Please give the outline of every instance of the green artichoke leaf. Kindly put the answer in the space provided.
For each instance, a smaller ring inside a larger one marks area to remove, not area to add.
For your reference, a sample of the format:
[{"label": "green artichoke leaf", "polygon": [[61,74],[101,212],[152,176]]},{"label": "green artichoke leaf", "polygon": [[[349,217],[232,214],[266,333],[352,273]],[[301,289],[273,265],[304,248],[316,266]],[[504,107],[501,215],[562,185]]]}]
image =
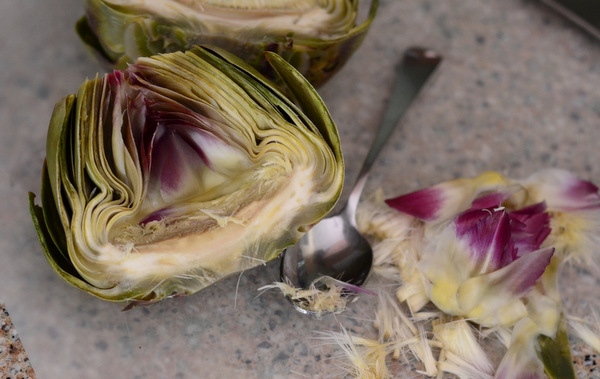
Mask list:
[{"label": "green artichoke leaf", "polygon": [[361,44],[377,12],[379,0],[370,0],[370,9],[364,20],[359,22],[358,0],[245,0],[195,0],[183,2],[176,0],[85,0],[85,17],[78,21],[76,29],[82,40],[97,56],[111,68],[121,69],[139,57],[190,49],[196,45],[211,45],[220,47],[240,57],[272,80],[279,79],[263,55],[268,50],[276,53],[290,63],[315,86],[323,84],[340,69]]},{"label": "green artichoke leaf", "polygon": [[337,129],[327,109],[312,86],[285,61],[274,57],[269,58],[297,99],[298,107],[258,72],[235,56],[218,48],[196,47],[191,50],[140,58],[127,68],[83,83],[76,95],[68,95],[55,106],[48,133],[46,162],[43,171],[41,208],[30,195],[31,212],[40,241],[52,268],[68,282],[103,299],[113,301],[154,302],[167,297],[191,294],[228,275],[248,269],[275,258],[283,249],[297,241],[308,227],[316,223],[332,209],[341,192],[344,168]]},{"label": "green artichoke leaf", "polygon": [[544,335],[540,335],[537,340],[538,344],[537,354],[543,363],[545,371],[549,378],[554,379],[575,379],[576,377],[573,361],[569,345],[569,341],[566,327],[566,323],[563,315],[560,322],[555,338]]}]

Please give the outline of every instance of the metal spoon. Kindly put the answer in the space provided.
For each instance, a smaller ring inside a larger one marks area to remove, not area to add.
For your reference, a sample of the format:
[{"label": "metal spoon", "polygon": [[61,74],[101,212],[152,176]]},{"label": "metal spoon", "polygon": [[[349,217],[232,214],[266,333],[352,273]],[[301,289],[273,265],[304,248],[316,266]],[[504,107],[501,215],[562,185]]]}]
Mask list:
[{"label": "metal spoon", "polygon": [[[297,244],[287,249],[281,262],[281,279],[288,282],[296,288],[307,288],[316,279],[325,275],[356,286],[362,285],[368,276],[372,264],[373,254],[370,244],[357,229],[356,220],[356,209],[370,169],[400,119],[442,59],[438,53],[430,49],[413,47],[406,50],[402,61],[398,69],[394,91],[389,100],[387,109],[378,132],[359,174],[355,185],[350,194],[346,205],[339,214],[325,218],[304,235]],[[303,308],[297,303],[293,303],[300,312],[309,314],[314,312]]]}]

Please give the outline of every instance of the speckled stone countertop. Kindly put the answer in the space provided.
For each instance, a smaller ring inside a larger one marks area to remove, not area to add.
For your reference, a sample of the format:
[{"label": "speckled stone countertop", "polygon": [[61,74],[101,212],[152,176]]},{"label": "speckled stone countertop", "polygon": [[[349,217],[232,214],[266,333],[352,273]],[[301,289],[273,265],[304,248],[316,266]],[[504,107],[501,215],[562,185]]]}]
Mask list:
[{"label": "speckled stone countertop", "polygon": [[31,379],[36,377],[32,367],[26,352],[20,340],[18,333],[13,324],[3,302],[0,300],[0,372],[3,378],[20,379]]},{"label": "speckled stone countertop", "polygon": [[[335,377],[339,372],[335,357],[341,352],[317,339],[319,331],[339,330],[339,323],[358,334],[373,335],[372,310],[362,298],[346,313],[317,320],[298,314],[278,292],[257,293],[258,288],[277,279],[279,260],[225,280],[194,295],[124,312],[116,305],[104,302],[65,284],[46,263],[28,214],[27,191],[39,192],[41,167],[45,154],[46,131],[54,103],[67,94],[75,92],[82,81],[100,70],[75,36],[74,23],[83,13],[80,0],[5,0],[0,3],[0,257],[0,292],[38,377],[42,378],[227,378]],[[524,177],[541,168],[558,167],[570,170],[583,178],[600,184],[600,43],[536,0],[487,1],[483,0],[382,0],[379,14],[361,49],[341,72],[320,91],[340,129],[347,168],[347,181],[353,181],[375,132],[392,85],[395,66],[408,45],[434,47],[446,57],[435,78],[416,101],[378,160],[366,191],[382,188],[392,196],[459,176],[473,176],[485,170],[495,170],[512,177]],[[580,286],[573,284],[567,298],[572,305],[599,296],[597,281]]]}]

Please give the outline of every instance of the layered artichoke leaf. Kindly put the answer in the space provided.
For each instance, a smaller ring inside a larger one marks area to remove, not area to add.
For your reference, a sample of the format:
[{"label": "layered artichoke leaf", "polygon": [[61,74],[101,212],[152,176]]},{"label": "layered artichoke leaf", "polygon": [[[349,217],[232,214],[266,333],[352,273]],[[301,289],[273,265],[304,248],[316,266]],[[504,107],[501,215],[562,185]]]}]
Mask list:
[{"label": "layered artichoke leaf", "polygon": [[271,79],[276,79],[271,67],[264,59],[264,51],[276,52],[295,67],[315,86],[322,84],[340,68],[360,45],[376,14],[379,0],[370,0],[370,10],[364,21],[359,22],[359,0],[157,0],[153,1],[133,0],[85,0],[86,15],[78,21],[76,28],[82,40],[98,55],[112,67],[123,68],[138,57],[177,51],[184,51],[197,44],[208,44],[221,47],[237,55]]},{"label": "layered artichoke leaf", "polygon": [[166,297],[193,293],[223,277],[271,260],[300,237],[307,227],[317,222],[330,211],[339,196],[343,180],[343,162],[337,130],[322,101],[308,82],[280,57],[272,53],[268,59],[297,100],[298,107],[258,73],[232,54],[215,48],[197,47],[185,53],[178,52],[140,59],[127,69],[86,81],[75,95],[67,96],[56,105],[49,127],[41,195],[42,207],[36,206],[30,194],[32,216],[47,257],[55,271],[72,284],[104,299],[115,301],[155,301]]}]

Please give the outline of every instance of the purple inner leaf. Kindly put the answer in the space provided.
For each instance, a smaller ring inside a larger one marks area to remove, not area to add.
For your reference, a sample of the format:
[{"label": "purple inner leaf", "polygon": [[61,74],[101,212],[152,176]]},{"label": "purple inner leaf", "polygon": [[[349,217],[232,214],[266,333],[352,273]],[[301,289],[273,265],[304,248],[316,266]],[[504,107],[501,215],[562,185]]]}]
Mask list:
[{"label": "purple inner leaf", "polygon": [[[223,141],[213,133],[221,128],[212,120],[167,97],[153,89],[153,80],[157,79],[141,65],[131,65],[127,70],[114,72],[107,76],[108,90],[114,93],[113,98],[122,108],[122,119],[123,123],[121,133],[131,156],[138,156],[139,162],[142,172],[146,196],[163,203],[155,206],[163,209],[158,210],[152,206],[145,208],[149,214],[143,216],[142,224],[168,217],[169,204],[181,198],[190,196],[203,185],[203,173],[206,168],[213,170],[209,154],[221,154]],[[110,140],[106,140],[107,146],[110,147]]]},{"label": "purple inner leaf", "polygon": [[180,137],[171,130],[167,130],[157,139],[153,159],[154,170],[160,173],[161,190],[168,192],[175,192],[185,180],[186,171],[185,166],[191,162],[185,160],[194,160],[195,157],[189,152],[189,147],[182,141]]},{"label": "purple inner leaf", "polygon": [[[459,215],[455,221],[457,237],[467,242],[472,257],[475,261],[479,269],[485,272],[490,272],[506,266],[526,254],[539,249],[543,242],[550,233],[549,220],[550,216],[546,211],[545,202],[535,204],[517,211],[508,212],[495,201],[503,202],[507,197],[502,194],[491,194],[478,199],[473,203],[473,207]],[[476,208],[476,205],[489,205],[493,207],[485,208]]]},{"label": "purple inner leaf", "polygon": [[216,137],[206,129],[212,127],[210,121],[200,115],[196,114],[184,107],[178,104],[162,104],[155,101],[146,100],[147,115],[144,136],[145,144],[148,148],[147,151],[150,156],[157,129],[167,129],[172,133],[176,134],[187,143],[187,145],[193,149],[206,166],[211,167],[210,162],[202,146],[209,145],[218,141]]},{"label": "purple inner leaf", "polygon": [[546,203],[541,202],[510,213],[512,230],[512,238],[515,244],[515,251],[512,258],[513,260],[525,254],[539,249],[544,240],[547,238],[551,231],[549,226],[550,216],[546,211]]},{"label": "purple inner leaf", "polygon": [[144,97],[140,94],[138,94],[134,97],[128,97],[126,106],[128,129],[138,150],[138,155],[139,153],[141,167],[145,169],[145,172],[148,172],[150,168],[150,163],[146,152],[146,148],[142,142],[144,140],[143,136],[144,128],[139,127],[145,125],[146,116],[146,105]]},{"label": "purple inner leaf", "polygon": [[150,173],[151,180],[160,180],[162,193],[172,193],[176,192],[185,185],[191,172],[195,172],[201,167],[212,168],[204,148],[219,141],[215,136],[203,128],[211,125],[209,121],[178,104],[172,103],[160,103],[156,101],[145,99],[146,119],[143,135],[143,145],[144,160]]},{"label": "purple inner leaf", "polygon": [[114,70],[111,74],[107,75],[108,83],[111,87],[117,87],[121,85],[121,83],[123,83],[125,76],[123,72],[118,70]]},{"label": "purple inner leaf", "polygon": [[466,241],[470,248],[471,256],[477,264],[478,268],[484,270],[482,273],[493,271],[501,267],[502,262],[506,261],[505,255],[512,253],[513,245],[511,239],[510,219],[507,213],[503,210],[498,210],[494,211],[493,208],[472,209],[465,212],[455,219],[456,231],[458,238]]},{"label": "purple inner leaf", "polygon": [[171,212],[170,208],[164,208],[149,215],[143,220],[140,223],[140,225],[144,225],[150,222],[155,221],[159,221],[168,217]]}]

